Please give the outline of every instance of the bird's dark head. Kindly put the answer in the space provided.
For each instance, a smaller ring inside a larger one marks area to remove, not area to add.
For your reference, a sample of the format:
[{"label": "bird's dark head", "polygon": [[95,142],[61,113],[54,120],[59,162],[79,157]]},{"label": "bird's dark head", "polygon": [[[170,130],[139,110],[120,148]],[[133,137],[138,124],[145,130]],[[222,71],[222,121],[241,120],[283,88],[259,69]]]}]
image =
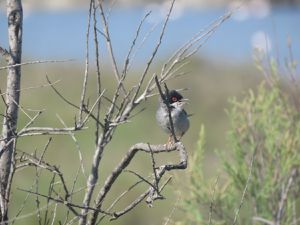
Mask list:
[{"label": "bird's dark head", "polygon": [[173,90],[169,91],[169,93],[168,100],[169,104],[173,104],[172,103],[181,101],[183,98],[183,97],[180,93],[175,90]]}]

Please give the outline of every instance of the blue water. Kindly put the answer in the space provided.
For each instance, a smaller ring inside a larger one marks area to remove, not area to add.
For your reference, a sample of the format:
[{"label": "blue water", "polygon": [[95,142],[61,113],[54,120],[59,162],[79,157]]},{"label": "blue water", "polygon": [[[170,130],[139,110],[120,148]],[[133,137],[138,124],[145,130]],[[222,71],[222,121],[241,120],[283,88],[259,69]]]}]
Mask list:
[{"label": "blue water", "polygon": [[[231,18],[223,24],[198,53],[207,58],[234,61],[244,61],[251,60],[253,51],[251,44],[251,38],[254,33],[258,31],[264,31],[270,38],[272,42],[272,49],[270,54],[276,54],[275,48],[278,49],[281,58],[287,57],[287,37],[290,36],[293,42],[294,57],[300,59],[300,8],[294,8],[286,7],[284,8],[273,8],[270,16],[260,19],[251,18],[243,21],[238,21]],[[85,41],[87,22],[87,9],[82,10],[53,12],[46,11],[40,12],[32,12],[24,17],[23,53],[27,58],[34,59],[54,59],[75,58],[79,60],[83,60],[85,55]],[[166,56],[190,38],[197,32],[225,13],[225,9],[215,9],[213,10],[187,10],[180,18],[170,21],[162,46],[159,52],[159,56]],[[118,60],[122,60],[126,54],[140,20],[146,12],[143,8],[123,8],[121,9],[114,9],[110,18],[111,35],[114,48]],[[142,50],[138,52],[136,59],[142,61],[149,57],[153,47],[157,40],[161,26],[159,26],[147,41]],[[7,48],[7,23],[5,14],[1,11],[0,16],[0,45]],[[154,25],[147,22],[141,32],[144,34]],[[101,43],[102,49],[105,46],[102,39]],[[102,51],[104,57],[108,57]]]}]

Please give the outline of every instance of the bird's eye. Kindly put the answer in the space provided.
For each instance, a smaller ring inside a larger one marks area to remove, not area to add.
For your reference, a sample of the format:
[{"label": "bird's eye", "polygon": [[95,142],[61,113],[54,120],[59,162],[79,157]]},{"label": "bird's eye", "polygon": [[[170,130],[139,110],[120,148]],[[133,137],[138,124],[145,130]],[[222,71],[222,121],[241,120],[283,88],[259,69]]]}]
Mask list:
[{"label": "bird's eye", "polygon": [[177,97],[172,97],[172,102],[177,102],[178,98],[177,100]]}]

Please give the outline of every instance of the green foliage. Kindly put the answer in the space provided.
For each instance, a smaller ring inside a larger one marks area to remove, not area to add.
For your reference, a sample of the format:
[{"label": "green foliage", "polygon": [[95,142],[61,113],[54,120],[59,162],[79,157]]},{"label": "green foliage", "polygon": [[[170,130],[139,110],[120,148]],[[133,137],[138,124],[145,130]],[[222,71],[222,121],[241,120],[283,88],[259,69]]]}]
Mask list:
[{"label": "green foliage", "polygon": [[234,224],[236,216],[236,224],[266,224],[266,220],[270,224],[299,224],[300,200],[300,115],[296,108],[289,102],[288,95],[279,86],[278,79],[271,87],[264,82],[259,86],[256,94],[251,89],[241,102],[234,98],[230,100],[231,108],[228,112],[231,126],[228,136],[229,151],[218,151],[224,169],[217,181],[211,181],[204,178],[201,166],[205,140],[204,129],[201,127],[198,148],[192,158],[189,186],[191,190],[186,198],[183,207],[187,213],[185,224]]}]

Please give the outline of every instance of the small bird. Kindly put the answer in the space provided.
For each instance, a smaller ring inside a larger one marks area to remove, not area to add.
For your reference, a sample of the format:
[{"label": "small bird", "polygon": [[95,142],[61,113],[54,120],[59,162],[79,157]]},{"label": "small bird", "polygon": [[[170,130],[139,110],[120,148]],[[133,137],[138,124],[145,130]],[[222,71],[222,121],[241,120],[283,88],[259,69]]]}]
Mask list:
[{"label": "small bird", "polygon": [[[183,99],[183,97],[180,93],[175,90],[171,90],[168,97],[166,93],[165,96],[164,96],[170,107],[171,116],[176,137],[179,137],[179,141],[181,138],[189,128],[189,121],[187,112],[185,111],[183,107],[185,104],[187,99]],[[169,113],[168,108],[166,104],[163,99],[160,98],[159,102],[159,106],[156,113],[156,119],[158,123],[158,124],[165,132],[169,134],[169,138],[167,144],[168,145],[172,144],[172,134],[170,122],[169,117]]]}]

